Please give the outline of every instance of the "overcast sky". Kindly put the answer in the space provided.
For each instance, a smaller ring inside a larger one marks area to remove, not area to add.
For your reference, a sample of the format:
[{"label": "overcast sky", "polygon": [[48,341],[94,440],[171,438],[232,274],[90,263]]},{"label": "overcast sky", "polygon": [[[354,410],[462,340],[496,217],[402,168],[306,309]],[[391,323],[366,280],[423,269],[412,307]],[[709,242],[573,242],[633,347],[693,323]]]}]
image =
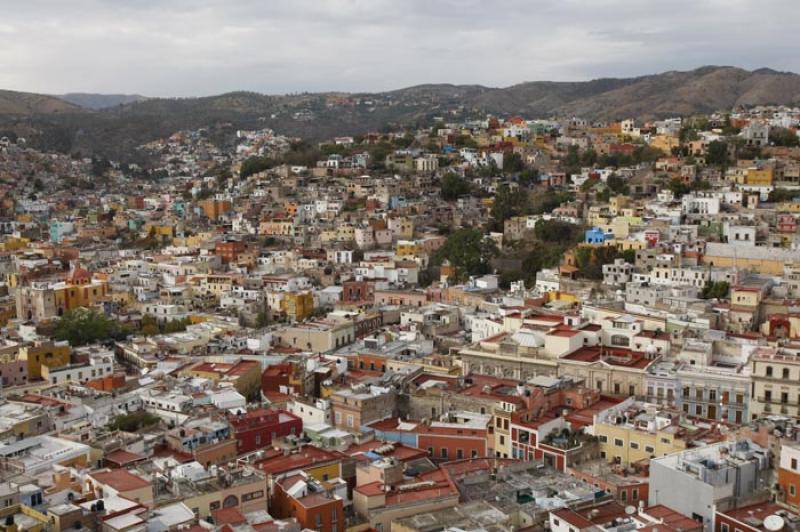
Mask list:
[{"label": "overcast sky", "polygon": [[534,80],[582,80],[600,77],[623,77],[672,70],[685,70],[708,64],[800,71],[799,0],[193,0],[0,0],[0,88],[47,93],[79,92],[138,93],[150,96],[194,96],[241,90],[275,93],[334,90],[377,91],[430,82],[469,83],[499,86]]}]

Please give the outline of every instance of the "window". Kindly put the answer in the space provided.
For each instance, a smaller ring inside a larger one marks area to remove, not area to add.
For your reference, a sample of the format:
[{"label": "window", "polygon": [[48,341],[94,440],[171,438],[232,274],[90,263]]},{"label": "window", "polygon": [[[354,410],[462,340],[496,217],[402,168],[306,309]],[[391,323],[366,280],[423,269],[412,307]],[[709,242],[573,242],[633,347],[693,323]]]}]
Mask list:
[{"label": "window", "polygon": [[772,366],[766,366],[765,371],[765,375],[768,377],[772,377],[773,375],[773,370]]},{"label": "window", "polygon": [[638,488],[634,488],[632,491],[632,500],[636,501],[637,499],[638,501],[639,495]]},{"label": "window", "polygon": [[645,446],[645,450],[646,452],[651,454],[655,452],[655,451],[654,447],[650,446]]},{"label": "window", "polygon": [[796,458],[792,458],[791,461],[791,469],[793,470],[797,470],[798,462],[798,461]]},{"label": "window", "polygon": [[630,442],[630,448],[636,450],[640,449],[639,448],[639,444],[636,442],[632,442],[634,441]]},{"label": "window", "polygon": [[608,439],[607,436],[603,435],[600,435],[599,437],[599,441],[602,443],[607,443]]},{"label": "window", "polygon": [[428,447],[427,450],[429,456],[433,456],[433,452],[434,452],[432,447]]},{"label": "window", "polygon": [[614,441],[614,445],[618,447],[623,447],[624,445],[624,441],[621,439],[616,438]]},{"label": "window", "polygon": [[478,452],[476,450],[472,450],[471,453],[471,458],[477,458],[478,456]]},{"label": "window", "polygon": [[348,415],[347,418],[347,426],[349,427],[353,427],[354,425],[354,420],[353,415]]},{"label": "window", "polygon": [[441,458],[448,458],[448,450],[446,447],[444,447],[440,449]]},{"label": "window", "polygon": [[625,502],[627,499],[627,491],[624,490],[620,492],[620,498],[622,502]]},{"label": "window", "polygon": [[789,379],[790,375],[790,372],[788,368],[783,368],[782,373],[782,378],[785,379]]},{"label": "window", "polygon": [[457,449],[457,459],[463,459],[464,455],[463,449]]},{"label": "window", "polygon": [[789,487],[789,492],[792,497],[796,496],[796,488],[794,484],[790,484]]},{"label": "window", "polygon": [[721,532],[729,532],[729,527],[727,523],[721,523]]},{"label": "window", "polygon": [[670,444],[671,442],[669,438],[661,438],[661,442],[665,444]]}]

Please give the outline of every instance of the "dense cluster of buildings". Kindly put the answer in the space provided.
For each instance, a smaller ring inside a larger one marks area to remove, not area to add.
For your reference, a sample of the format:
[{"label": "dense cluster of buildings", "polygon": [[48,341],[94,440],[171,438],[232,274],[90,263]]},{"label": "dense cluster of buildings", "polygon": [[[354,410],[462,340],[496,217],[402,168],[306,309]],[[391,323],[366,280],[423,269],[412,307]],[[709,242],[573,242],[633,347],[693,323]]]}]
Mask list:
[{"label": "dense cluster of buildings", "polygon": [[[451,124],[442,119],[428,129],[333,139],[316,147],[311,161],[300,161],[297,142],[268,130],[238,131],[230,142],[219,146],[207,130],[181,132],[139,148],[156,162],[147,179],[130,177],[139,167],[39,153],[19,139],[0,142],[0,518],[6,531],[88,529],[99,531],[395,531],[482,530],[775,532],[800,528],[800,189],[800,149],[790,140],[800,122],[799,109],[765,107],[644,123],[490,118]],[[475,267],[454,239],[465,230],[477,230],[493,256]],[[534,264],[525,254],[543,242],[565,248],[552,264]],[[501,209],[507,190],[532,202],[549,198],[552,206]],[[75,191],[95,171],[98,186]]]}]

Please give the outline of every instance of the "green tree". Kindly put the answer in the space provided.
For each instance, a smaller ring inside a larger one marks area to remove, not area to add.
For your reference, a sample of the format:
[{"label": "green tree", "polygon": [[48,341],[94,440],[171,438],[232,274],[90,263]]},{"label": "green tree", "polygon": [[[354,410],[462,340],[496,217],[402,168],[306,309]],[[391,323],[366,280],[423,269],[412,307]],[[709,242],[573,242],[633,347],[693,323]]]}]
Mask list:
[{"label": "green tree", "polygon": [[139,411],[126,414],[120,415],[111,420],[106,427],[111,430],[118,430],[126,432],[134,432],[142,428],[145,428],[159,423],[161,419],[157,416],[145,411]]},{"label": "green tree", "polygon": [[256,320],[256,328],[261,329],[265,328],[269,325],[270,321],[269,313],[266,305],[261,309],[260,309],[257,315]]},{"label": "green tree", "polygon": [[497,231],[502,231],[505,220],[520,215],[525,211],[527,202],[527,196],[524,190],[518,189],[512,191],[508,185],[503,184],[498,187],[491,210],[491,217],[490,228]]},{"label": "green tree", "polygon": [[771,128],[769,134],[769,141],[776,146],[797,147],[800,143],[800,138],[795,131],[785,128],[778,127],[774,128]]},{"label": "green tree", "polygon": [[570,245],[575,245],[582,237],[581,228],[574,224],[559,220],[539,220],[534,229],[534,233],[535,237],[543,242],[550,243],[564,243]]},{"label": "green tree", "polygon": [[615,174],[611,174],[607,179],[606,184],[610,190],[616,194],[622,194],[627,195],[629,192],[629,188],[626,180],[620,177]]},{"label": "green tree", "polygon": [[701,292],[701,298],[706,299],[723,299],[728,297],[729,289],[730,288],[729,283],[722,281],[716,282],[707,282]]},{"label": "green tree", "polygon": [[728,146],[726,142],[716,140],[709,143],[707,147],[706,159],[706,163],[710,165],[726,166],[728,162]]},{"label": "green tree", "polygon": [[572,201],[576,198],[573,193],[565,191],[558,191],[551,188],[542,191],[536,191],[529,199],[529,203],[531,214],[539,214],[548,213],[552,211],[563,203]]},{"label": "green tree", "polygon": [[503,168],[505,172],[512,173],[516,173],[521,172],[524,168],[524,163],[521,155],[517,152],[513,152],[508,154],[504,157],[503,164]]},{"label": "green tree", "polygon": [[240,178],[245,179],[251,175],[256,174],[274,167],[275,163],[273,160],[266,157],[252,156],[243,161],[240,168]]},{"label": "green tree", "polygon": [[587,279],[596,280],[603,279],[602,266],[613,262],[614,260],[623,256],[617,248],[610,246],[585,246],[577,248],[576,253],[576,263],[579,270],[579,276]]},{"label": "green tree", "polygon": [[528,187],[537,183],[541,172],[536,168],[530,168],[522,171],[519,176],[519,180],[520,186]]},{"label": "green tree", "polygon": [[455,269],[455,282],[462,282],[467,280],[469,276],[485,274],[491,272],[490,261],[499,253],[494,241],[486,237],[479,229],[471,228],[463,228],[451,233],[442,247],[434,253],[432,260],[433,266],[440,266],[446,259]]},{"label": "green tree", "polygon": [[187,327],[190,323],[188,317],[183,319],[174,319],[167,322],[163,325],[163,332],[167,334],[173,333],[182,332],[186,331]]},{"label": "green tree", "polygon": [[108,318],[96,309],[78,308],[66,312],[57,322],[54,334],[57,340],[67,340],[71,346],[80,346],[96,342],[121,339],[127,336],[129,331],[119,323]]},{"label": "green tree", "polygon": [[681,179],[677,178],[673,178],[667,185],[672,192],[675,198],[679,198],[689,192],[689,188]]},{"label": "green tree", "polygon": [[149,314],[142,315],[142,318],[139,330],[139,334],[146,336],[151,336],[159,334],[161,331],[157,319],[153,316]]},{"label": "green tree", "polygon": [[441,195],[443,200],[448,201],[453,201],[457,199],[461,196],[466,195],[470,193],[470,185],[467,181],[456,174],[448,171],[443,177],[441,183]]}]

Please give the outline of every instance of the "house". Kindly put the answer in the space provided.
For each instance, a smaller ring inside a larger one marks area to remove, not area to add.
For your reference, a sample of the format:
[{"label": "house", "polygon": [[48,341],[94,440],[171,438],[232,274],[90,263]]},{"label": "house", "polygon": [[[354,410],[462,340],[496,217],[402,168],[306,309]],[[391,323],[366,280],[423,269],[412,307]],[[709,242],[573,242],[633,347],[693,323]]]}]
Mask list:
[{"label": "house", "polygon": [[271,446],[276,439],[288,436],[299,436],[302,432],[303,424],[300,418],[286,411],[280,410],[270,410],[262,409],[250,410],[243,414],[228,416],[232,428],[233,436],[236,440],[239,454],[245,454],[263,448]]}]

